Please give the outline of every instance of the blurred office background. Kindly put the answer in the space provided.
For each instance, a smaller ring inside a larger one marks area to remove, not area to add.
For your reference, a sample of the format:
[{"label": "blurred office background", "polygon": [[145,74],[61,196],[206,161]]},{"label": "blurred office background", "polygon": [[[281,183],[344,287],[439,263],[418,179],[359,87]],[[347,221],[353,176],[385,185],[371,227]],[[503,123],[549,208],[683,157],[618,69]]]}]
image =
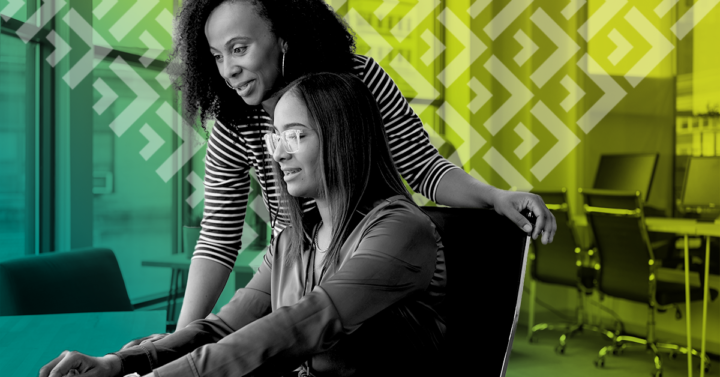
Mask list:
[{"label": "blurred office background", "polygon": [[[357,53],[374,57],[392,77],[422,119],[432,143],[450,160],[478,179],[503,189],[565,194],[563,201],[578,265],[591,270],[601,269],[598,247],[584,212],[582,188],[639,192],[645,217],[713,220],[720,205],[720,52],[720,6],[713,0],[327,0],[357,33]],[[89,247],[109,247],[117,258],[131,302],[137,310],[167,309],[171,298],[182,297],[182,268],[148,264],[190,257],[202,207],[206,131],[181,119],[182,96],[173,90],[165,67],[172,43],[172,14],[181,6],[179,0],[42,2],[0,0],[0,245],[0,261]],[[542,362],[570,366],[559,375],[587,365],[594,374],[613,373],[591,366],[598,348],[609,343],[600,336],[578,336],[580,346],[557,356],[552,351],[562,331],[538,332],[535,345],[524,337],[530,318],[530,294],[524,294],[516,346],[507,375],[530,375]],[[252,187],[240,256],[216,310],[249,278],[241,267],[257,268],[269,238],[268,217],[255,182]],[[619,318],[628,334],[646,335],[648,305],[589,290],[583,318],[611,329]],[[580,300],[574,287],[536,281],[533,323],[574,322]],[[693,302],[688,318],[684,304],[655,316],[657,339],[683,345],[687,343],[686,318],[692,322],[691,340],[697,349],[702,339],[702,300]],[[664,248],[654,256],[663,267],[657,278],[684,283],[683,234],[649,233],[650,243],[664,240]],[[689,262],[704,266],[707,244],[710,248],[708,288],[720,289],[718,239],[692,235],[688,240]],[[710,300],[705,334],[707,351],[717,362],[720,351],[720,303]],[[641,352],[616,363],[632,373],[651,370],[652,362]],[[667,367],[667,375],[688,373],[681,356]],[[493,310],[479,295],[471,310]],[[702,268],[690,273],[692,286],[701,286]],[[417,204],[436,205],[415,193]],[[478,273],[492,273],[492,266],[478,266]],[[525,291],[530,291],[533,275],[528,273]],[[478,230],[478,249],[487,235]]]}]

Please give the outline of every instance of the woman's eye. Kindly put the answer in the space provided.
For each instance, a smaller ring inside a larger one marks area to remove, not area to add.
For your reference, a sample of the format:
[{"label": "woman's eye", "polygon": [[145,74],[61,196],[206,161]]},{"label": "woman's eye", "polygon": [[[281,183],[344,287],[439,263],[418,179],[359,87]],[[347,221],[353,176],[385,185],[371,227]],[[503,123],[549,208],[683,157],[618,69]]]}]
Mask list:
[{"label": "woman's eye", "polygon": [[218,55],[214,54],[213,57],[216,61],[220,61],[222,59],[222,55]]},{"label": "woman's eye", "polygon": [[238,47],[234,47],[233,50],[234,53],[244,53],[246,51],[247,47],[243,46],[236,46]]}]

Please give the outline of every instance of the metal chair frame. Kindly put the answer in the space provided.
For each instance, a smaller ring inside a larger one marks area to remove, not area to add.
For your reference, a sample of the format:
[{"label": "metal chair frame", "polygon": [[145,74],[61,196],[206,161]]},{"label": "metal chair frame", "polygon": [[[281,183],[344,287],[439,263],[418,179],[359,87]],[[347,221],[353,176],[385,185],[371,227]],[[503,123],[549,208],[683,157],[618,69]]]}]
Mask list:
[{"label": "metal chair frame", "polygon": [[[578,294],[578,306],[576,309],[576,322],[570,323],[543,323],[535,324],[534,319],[537,290],[537,280],[533,277],[531,281],[530,297],[528,341],[532,343],[535,339],[535,332],[548,330],[553,331],[564,331],[559,339],[559,343],[555,348],[555,352],[559,354],[564,354],[568,338],[572,337],[578,333],[587,330],[599,333],[611,339],[615,336],[613,332],[607,330],[599,326],[595,326],[585,319],[588,316],[585,310],[585,302],[588,295],[593,292],[593,289],[587,289],[581,282],[579,276],[575,286]],[[546,203],[547,208],[553,211],[567,213],[569,212],[569,208],[566,195],[567,190],[564,188],[559,192],[552,192],[556,194],[562,193],[564,197],[564,203]],[[531,251],[529,256],[530,262],[530,271],[536,271],[534,264],[535,264],[536,255],[534,251]],[[578,257],[582,251],[580,247],[576,247],[574,251]],[[568,226],[572,233],[572,220],[568,218]],[[576,260],[576,264],[579,268],[582,262],[579,257]],[[540,192],[537,194],[544,194]]]},{"label": "metal chair frame", "polygon": [[[584,209],[588,217],[588,222],[594,230],[595,226],[593,218],[596,215],[603,216],[610,216],[636,219],[648,254],[648,306],[647,337],[643,338],[629,335],[622,335],[622,330],[611,337],[613,344],[603,347],[594,362],[597,367],[603,367],[607,354],[619,355],[629,346],[634,345],[642,346],[647,350],[652,351],[655,368],[650,375],[657,377],[662,377],[662,362],[660,358],[660,351],[668,352],[671,358],[675,358],[678,352],[685,355],[689,352],[694,356],[701,358],[701,354],[696,350],[674,344],[657,342],[655,335],[655,310],[664,311],[671,308],[680,309],[677,304],[660,305],[657,301],[656,295],[657,289],[657,282],[656,275],[659,265],[656,261],[651,243],[646,229],[640,192],[626,192],[603,190],[579,190],[585,196],[627,197],[635,196],[636,209],[609,208],[593,206],[585,204]],[[710,361],[706,356],[704,366],[707,371],[710,366]],[[600,282],[596,280],[596,286],[601,293]],[[602,259],[602,250],[598,248],[598,252]]]}]

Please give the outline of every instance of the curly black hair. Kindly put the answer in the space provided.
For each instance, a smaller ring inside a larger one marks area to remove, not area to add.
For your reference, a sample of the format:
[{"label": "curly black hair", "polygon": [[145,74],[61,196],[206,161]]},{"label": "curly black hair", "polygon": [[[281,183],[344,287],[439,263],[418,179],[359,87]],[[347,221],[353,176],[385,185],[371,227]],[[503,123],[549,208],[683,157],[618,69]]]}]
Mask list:
[{"label": "curly black hair", "polygon": [[205,121],[211,118],[218,118],[230,124],[249,107],[226,84],[218,72],[204,32],[206,20],[215,8],[226,1],[251,1],[260,16],[268,22],[273,33],[287,42],[288,48],[285,58],[284,82],[288,83],[305,74],[317,72],[347,73],[351,70],[355,44],[354,34],[347,24],[322,0],[186,0],[176,18],[176,32],[174,46],[169,58],[171,66],[169,70],[172,75],[175,89],[181,91],[184,104],[184,118],[192,125],[198,121],[205,129]]}]

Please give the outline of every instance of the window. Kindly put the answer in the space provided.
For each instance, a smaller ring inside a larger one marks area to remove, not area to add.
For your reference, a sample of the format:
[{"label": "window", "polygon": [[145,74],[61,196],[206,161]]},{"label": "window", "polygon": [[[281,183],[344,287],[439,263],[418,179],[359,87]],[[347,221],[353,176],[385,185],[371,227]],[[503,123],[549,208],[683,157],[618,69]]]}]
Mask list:
[{"label": "window", "polygon": [[26,254],[28,243],[26,238],[32,236],[32,228],[27,228],[33,217],[32,208],[27,202],[33,199],[32,179],[28,179],[28,166],[34,162],[26,157],[33,152],[32,144],[32,132],[28,132],[34,125],[34,119],[28,116],[28,104],[27,100],[31,78],[28,74],[28,51],[33,45],[26,46],[20,39],[4,34],[0,34],[0,115],[0,175],[0,216],[0,261]]},{"label": "window", "polygon": [[[177,234],[177,214],[178,198],[177,177],[165,182],[156,171],[173,153],[178,146],[176,136],[170,126],[157,113],[160,106],[170,106],[173,102],[172,88],[164,91],[157,82],[153,83],[161,70],[159,62],[146,68],[138,62],[139,56],[120,54],[128,65],[113,65],[117,53],[113,53],[98,64],[94,70],[92,80],[94,87],[93,104],[100,103],[102,96],[112,91],[117,98],[106,108],[96,107],[92,115],[93,236],[92,243],[94,247],[106,247],[114,251],[124,276],[127,290],[132,302],[140,301],[167,291],[170,269],[143,267],[141,261],[166,258],[178,251]],[[117,136],[110,127],[133,103],[149,108],[121,136]],[[158,149],[146,148],[150,141],[144,135],[155,132]],[[149,85],[149,91],[136,94],[128,85]]]}]

